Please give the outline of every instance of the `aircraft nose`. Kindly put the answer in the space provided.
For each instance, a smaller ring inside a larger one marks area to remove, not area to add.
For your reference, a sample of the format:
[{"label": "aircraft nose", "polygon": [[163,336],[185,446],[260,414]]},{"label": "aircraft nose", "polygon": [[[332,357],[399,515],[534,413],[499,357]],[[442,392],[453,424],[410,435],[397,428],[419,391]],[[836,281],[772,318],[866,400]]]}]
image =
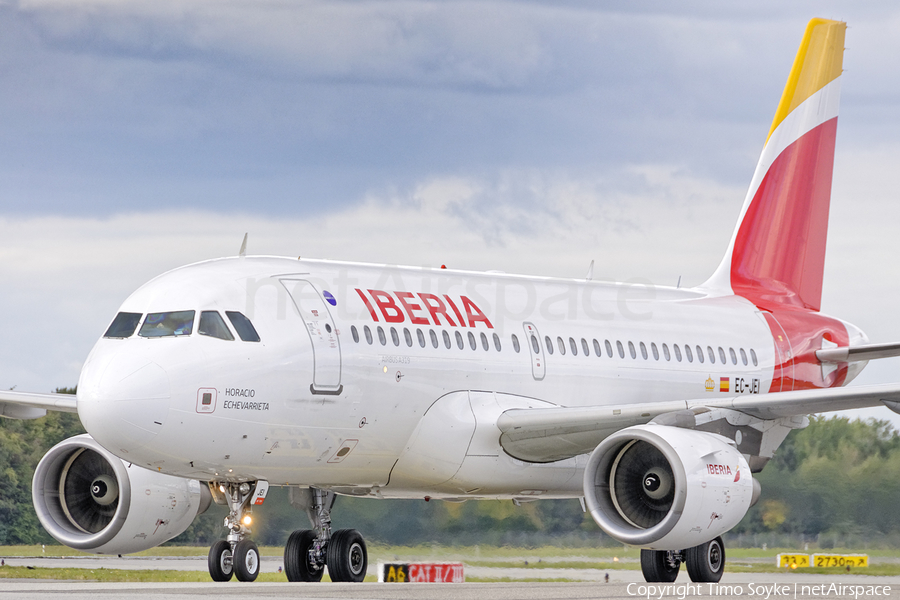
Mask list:
[{"label": "aircraft nose", "polygon": [[78,392],[78,414],[87,431],[102,445],[112,451],[121,450],[127,452],[148,444],[162,427],[168,414],[171,393],[169,378],[164,368],[145,355],[125,352],[116,352],[105,355],[101,352],[92,356],[82,371]]}]

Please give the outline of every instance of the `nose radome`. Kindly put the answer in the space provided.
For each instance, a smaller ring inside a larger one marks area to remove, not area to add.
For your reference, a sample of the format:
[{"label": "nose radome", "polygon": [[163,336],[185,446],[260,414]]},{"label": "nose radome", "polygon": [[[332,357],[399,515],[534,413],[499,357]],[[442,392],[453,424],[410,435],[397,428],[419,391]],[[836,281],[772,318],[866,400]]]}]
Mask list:
[{"label": "nose radome", "polygon": [[167,372],[159,365],[140,353],[116,352],[107,356],[92,355],[91,360],[85,365],[79,386],[78,401],[78,414],[86,429],[100,444],[114,452],[121,450],[128,452],[145,445],[151,441],[164,424],[167,417],[170,401],[170,385]]}]

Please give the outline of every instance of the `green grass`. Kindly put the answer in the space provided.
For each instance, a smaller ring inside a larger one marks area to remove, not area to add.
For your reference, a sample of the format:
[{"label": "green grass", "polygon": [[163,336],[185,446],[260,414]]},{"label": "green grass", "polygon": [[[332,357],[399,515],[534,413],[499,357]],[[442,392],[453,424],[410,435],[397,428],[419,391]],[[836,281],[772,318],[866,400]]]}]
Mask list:
[{"label": "green grass", "polygon": [[[205,571],[145,570],[108,569],[102,568],[95,569],[22,567],[2,566],[0,570],[0,579],[34,579],[84,581],[109,582],[210,582],[210,575]],[[256,581],[261,582],[287,582],[286,574],[282,573],[265,573],[260,573]],[[376,577],[371,576],[366,578],[367,583],[377,581]],[[322,582],[331,581],[326,574]]]},{"label": "green grass", "polygon": [[[467,577],[466,581],[505,582],[573,581],[578,578],[542,578],[540,572],[548,569],[639,570],[639,549],[618,547],[580,548],[547,547],[539,548],[520,548],[487,546],[447,547],[436,544],[401,547],[369,544],[369,565],[382,562],[445,561],[463,562],[467,567],[518,568],[534,571],[534,577]],[[6,567],[0,567],[0,578],[17,578],[125,582],[208,582],[210,576],[204,571],[48,568]],[[802,568],[791,571],[775,566],[775,556],[780,553],[799,553],[797,549],[763,549],[729,548],[727,571],[746,573],[847,574],[846,569]],[[856,549],[804,550],[803,553],[868,554],[870,566],[851,570],[851,574],[878,576],[900,576],[900,550],[885,550],[861,551]],[[47,557],[94,556],[61,546],[37,546],[0,546],[0,557]],[[158,557],[205,557],[209,551],[207,547],[162,546],[133,556]],[[287,581],[284,573],[262,573],[257,581],[283,582]],[[262,556],[283,556],[283,547],[260,547]],[[366,581],[376,581],[373,576]]]}]

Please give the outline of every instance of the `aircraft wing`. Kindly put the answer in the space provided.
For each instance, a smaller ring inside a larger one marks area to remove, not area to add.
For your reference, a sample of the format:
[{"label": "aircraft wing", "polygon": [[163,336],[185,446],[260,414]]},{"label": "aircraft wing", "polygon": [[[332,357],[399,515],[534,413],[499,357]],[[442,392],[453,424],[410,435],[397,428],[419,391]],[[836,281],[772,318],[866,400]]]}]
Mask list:
[{"label": "aircraft wing", "polygon": [[33,419],[45,416],[47,410],[76,413],[76,396],[71,394],[61,394],[53,393],[43,394],[9,391],[0,391],[0,416],[17,419]]},{"label": "aircraft wing", "polygon": [[605,438],[622,428],[646,423],[663,415],[671,416],[666,422],[679,426],[679,415],[698,408],[722,408],[736,410],[761,419],[772,419],[805,415],[815,413],[883,405],[900,413],[900,384],[881,385],[796,391],[754,395],[745,395],[638,404],[565,408],[511,409],[501,414],[497,424],[501,432],[500,442],[505,451],[515,457],[528,462],[551,462],[590,452]]}]

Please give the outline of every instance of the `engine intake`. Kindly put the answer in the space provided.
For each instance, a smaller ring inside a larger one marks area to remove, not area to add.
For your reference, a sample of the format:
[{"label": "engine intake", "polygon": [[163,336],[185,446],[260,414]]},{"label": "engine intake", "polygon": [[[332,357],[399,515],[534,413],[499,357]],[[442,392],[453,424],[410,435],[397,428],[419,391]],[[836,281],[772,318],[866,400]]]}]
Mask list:
[{"label": "engine intake", "polygon": [[586,504],[596,523],[609,535],[622,543],[658,550],[680,550],[712,540],[738,523],[754,501],[754,485],[746,459],[727,440],[719,435],[660,425],[642,425],[624,429],[606,438],[592,453],[585,468],[584,488]]},{"label": "engine intake", "polygon": [[189,480],[153,472],[124,462],[104,449],[88,435],[80,435],[63,441],[52,448],[40,461],[35,471],[32,492],[34,505],[39,519],[47,531],[62,544],[76,549],[103,554],[126,554],[152,548],[180,534],[210,505],[211,497],[208,487],[195,480]]}]

